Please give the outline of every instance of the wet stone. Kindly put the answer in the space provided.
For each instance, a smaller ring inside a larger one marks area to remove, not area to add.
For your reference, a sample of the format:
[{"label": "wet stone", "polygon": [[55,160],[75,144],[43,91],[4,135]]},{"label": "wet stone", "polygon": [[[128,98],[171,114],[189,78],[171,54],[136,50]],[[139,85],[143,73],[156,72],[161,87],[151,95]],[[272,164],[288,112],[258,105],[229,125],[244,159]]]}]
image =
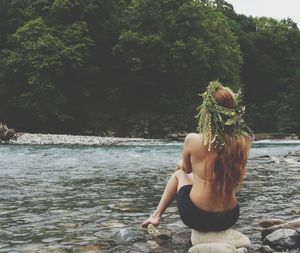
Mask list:
[{"label": "wet stone", "polygon": [[261,235],[262,233],[262,237],[265,237],[270,234],[277,230],[282,229],[293,229],[299,232],[300,230],[300,218],[296,219],[286,222],[282,224],[271,226],[266,228],[262,230]]},{"label": "wet stone", "polygon": [[261,253],[272,253],[275,251],[271,248],[269,247],[271,246],[266,245],[264,245],[259,249]]},{"label": "wet stone", "polygon": [[235,247],[230,244],[226,243],[202,243],[194,246],[189,249],[188,253],[206,253],[210,252],[219,253],[237,253],[237,251]]},{"label": "wet stone", "polygon": [[72,252],[75,253],[92,253],[101,252],[101,248],[100,245],[87,245],[85,246],[81,246],[73,248]]},{"label": "wet stone", "polygon": [[264,243],[270,246],[275,249],[291,249],[299,247],[300,239],[300,234],[294,230],[292,229],[279,229],[265,237]]},{"label": "wet stone", "polygon": [[281,219],[271,218],[267,218],[265,219],[258,220],[258,223],[261,227],[266,228],[276,225],[283,224],[287,222]]},{"label": "wet stone", "polygon": [[156,239],[157,240],[161,242],[171,241],[172,239],[172,237],[170,235],[166,234],[161,234],[157,236]]},{"label": "wet stone", "polygon": [[130,229],[126,228],[121,228],[115,235],[115,239],[117,243],[122,243],[133,242],[142,241],[142,240],[146,241],[146,237],[141,231],[137,230]]}]

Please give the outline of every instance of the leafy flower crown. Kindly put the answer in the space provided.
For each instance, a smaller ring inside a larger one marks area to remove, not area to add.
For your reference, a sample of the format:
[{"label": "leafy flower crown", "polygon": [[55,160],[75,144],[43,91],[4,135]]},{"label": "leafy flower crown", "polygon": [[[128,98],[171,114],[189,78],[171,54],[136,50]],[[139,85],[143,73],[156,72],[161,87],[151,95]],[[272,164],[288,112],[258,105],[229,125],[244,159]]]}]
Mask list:
[{"label": "leafy flower crown", "polygon": [[251,129],[245,125],[243,118],[245,111],[245,106],[241,106],[241,90],[239,90],[235,97],[236,104],[235,104],[234,108],[230,108],[224,107],[218,104],[215,99],[214,96],[217,90],[223,86],[220,82],[216,81],[212,81],[208,86],[205,92],[201,94],[203,101],[201,105],[196,109],[200,111],[195,117],[199,119],[198,128],[199,132],[203,135],[204,139],[204,145],[208,145],[208,151],[210,151],[212,144],[219,153],[224,149],[225,143],[225,133],[229,133],[233,136],[247,136],[253,140],[253,133]]}]

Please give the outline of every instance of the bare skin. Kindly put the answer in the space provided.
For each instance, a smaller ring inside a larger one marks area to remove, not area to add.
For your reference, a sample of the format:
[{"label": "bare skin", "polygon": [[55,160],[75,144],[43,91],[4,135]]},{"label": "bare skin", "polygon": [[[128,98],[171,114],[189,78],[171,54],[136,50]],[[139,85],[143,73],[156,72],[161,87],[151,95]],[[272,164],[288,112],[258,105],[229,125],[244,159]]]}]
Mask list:
[{"label": "bare skin", "polygon": [[[161,218],[162,215],[171,202],[175,199],[178,191],[183,185],[193,185],[190,194],[191,201],[198,207],[204,210],[213,212],[218,211],[216,202],[212,200],[211,189],[211,185],[206,179],[205,173],[210,173],[213,168],[215,156],[215,152],[212,151],[208,152],[207,148],[204,144],[200,134],[191,133],[186,136],[183,148],[183,159],[177,163],[176,170],[171,176],[168,181],[160,201],[154,213],[140,225],[143,227],[147,227],[150,223],[156,226],[160,224]],[[231,199],[224,208],[224,210],[229,210],[233,208],[237,205],[237,200],[234,191]]]}]

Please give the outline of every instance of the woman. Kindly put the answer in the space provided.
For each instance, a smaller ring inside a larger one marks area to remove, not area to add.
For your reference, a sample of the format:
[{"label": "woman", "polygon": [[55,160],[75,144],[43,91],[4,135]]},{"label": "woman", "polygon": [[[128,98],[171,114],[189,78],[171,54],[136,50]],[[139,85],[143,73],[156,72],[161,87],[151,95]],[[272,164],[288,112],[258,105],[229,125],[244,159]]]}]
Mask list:
[{"label": "woman", "polygon": [[188,134],[185,139],[183,150],[183,159],[178,162],[175,173],[169,179],[161,199],[155,211],[147,220],[142,223],[142,227],[146,227],[150,224],[159,225],[161,217],[167,207],[173,200],[177,196],[178,211],[183,222],[189,227],[201,231],[220,231],[225,230],[233,226],[239,218],[239,207],[235,193],[243,181],[245,173],[246,165],[251,144],[250,136],[251,132],[243,122],[242,116],[245,108],[240,106],[240,92],[236,95],[228,88],[221,85],[217,80],[209,84],[206,91],[202,95],[203,101],[199,109],[199,128],[200,134]]}]

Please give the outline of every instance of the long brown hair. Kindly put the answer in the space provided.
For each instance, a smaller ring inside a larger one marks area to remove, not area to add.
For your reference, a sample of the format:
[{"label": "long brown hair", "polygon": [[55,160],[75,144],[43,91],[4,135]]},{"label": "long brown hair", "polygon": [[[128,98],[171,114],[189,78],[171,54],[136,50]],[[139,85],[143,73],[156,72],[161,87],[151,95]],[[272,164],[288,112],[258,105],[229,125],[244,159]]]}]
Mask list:
[{"label": "long brown hair", "polygon": [[[243,181],[245,173],[245,169],[251,144],[250,137],[240,135],[236,136],[229,131],[224,134],[225,145],[223,150],[219,152],[213,149],[213,152],[216,152],[214,169],[212,171],[210,179],[212,186],[212,193],[219,206],[220,211],[224,209],[231,199],[234,191]],[[214,97],[217,103],[223,107],[232,108],[236,105],[235,95],[229,88],[225,87],[221,87],[217,89]]]}]

